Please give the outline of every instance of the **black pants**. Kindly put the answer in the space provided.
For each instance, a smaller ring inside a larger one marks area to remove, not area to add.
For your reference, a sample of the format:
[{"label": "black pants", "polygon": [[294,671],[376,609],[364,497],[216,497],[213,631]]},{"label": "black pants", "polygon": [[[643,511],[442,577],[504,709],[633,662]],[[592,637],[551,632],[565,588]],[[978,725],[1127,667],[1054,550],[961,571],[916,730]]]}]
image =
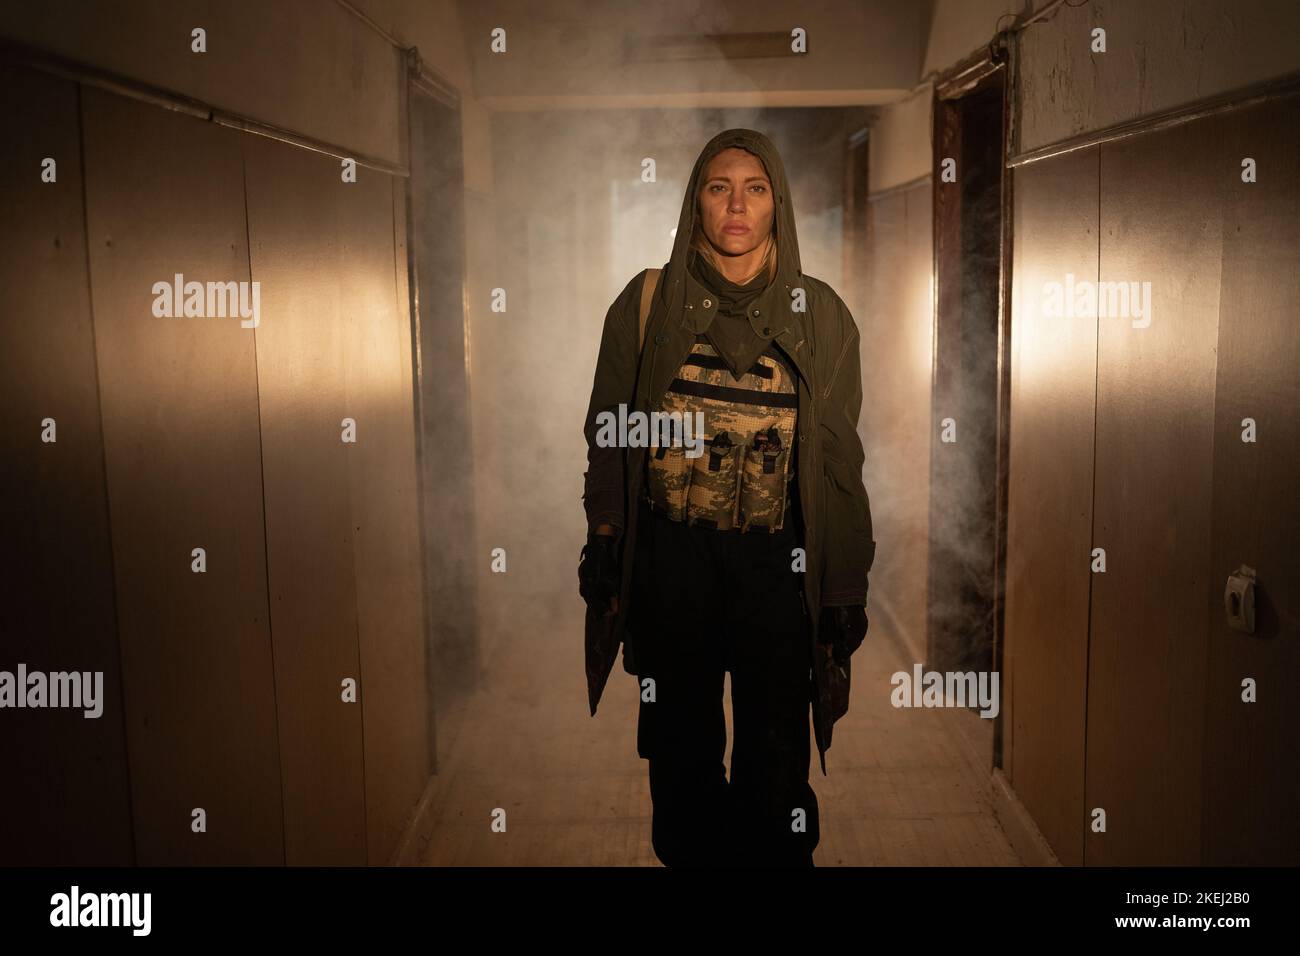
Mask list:
[{"label": "black pants", "polygon": [[[724,532],[689,526],[652,513],[643,502],[638,528],[630,621],[641,688],[637,753],[648,760],[653,809],[652,840],[657,857],[667,866],[810,866],[819,838],[818,804],[809,782],[811,677],[810,632],[801,596],[803,573],[792,570],[792,549],[799,545],[792,522],[775,534]],[[731,672],[734,727],[730,783],[725,768],[726,729],[722,698],[725,671]],[[653,679],[654,701],[647,700],[646,678]]]}]

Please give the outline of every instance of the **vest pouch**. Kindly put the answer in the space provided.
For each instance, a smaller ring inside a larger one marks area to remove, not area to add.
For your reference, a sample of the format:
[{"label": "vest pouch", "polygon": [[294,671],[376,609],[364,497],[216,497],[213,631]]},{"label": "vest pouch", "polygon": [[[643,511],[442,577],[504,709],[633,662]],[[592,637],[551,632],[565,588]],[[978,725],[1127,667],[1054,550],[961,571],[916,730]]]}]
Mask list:
[{"label": "vest pouch", "polygon": [[740,502],[740,518],[743,531],[755,530],[774,531],[782,527],[787,493],[787,469],[789,449],[777,442],[759,443],[745,447]]},{"label": "vest pouch", "polygon": [[691,478],[687,498],[687,518],[690,523],[719,530],[730,530],[735,527],[739,503],[738,486],[744,447],[733,442],[729,433],[722,431],[706,444],[704,454],[693,460]]},{"label": "vest pouch", "polygon": [[688,487],[690,483],[692,460],[686,457],[687,448],[680,446],[665,446],[651,449],[647,460],[647,490],[652,509],[676,521],[684,520]]}]

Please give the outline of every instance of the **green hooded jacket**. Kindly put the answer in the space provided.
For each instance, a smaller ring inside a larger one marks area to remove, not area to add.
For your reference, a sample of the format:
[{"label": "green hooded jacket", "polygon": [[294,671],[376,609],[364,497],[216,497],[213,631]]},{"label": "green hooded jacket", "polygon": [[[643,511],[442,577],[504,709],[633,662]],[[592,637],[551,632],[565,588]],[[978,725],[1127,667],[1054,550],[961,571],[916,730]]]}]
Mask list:
[{"label": "green hooded jacket", "polygon": [[810,689],[814,728],[823,772],[833,723],[848,710],[849,668],[835,666],[816,639],[822,606],[865,604],[875,548],[869,500],[862,478],[864,451],[857,429],[862,399],[858,328],[849,310],[831,286],[802,272],[791,196],[782,160],[768,136],[750,129],[728,129],[710,140],[697,158],[685,192],[672,252],[653,296],[643,347],[638,347],[640,298],[645,271],[632,278],[606,313],[584,432],[589,450],[583,497],[589,532],[606,523],[618,528],[622,580],[617,611],[602,616],[588,609],[586,621],[586,667],[590,707],[593,717],[621,644],[626,672],[636,675],[635,642],[626,630],[638,510],[647,454],[646,447],[600,447],[596,440],[600,412],[619,414],[619,405],[649,415],[659,404],[700,332],[708,325],[717,307],[716,297],[687,271],[687,254],[698,211],[696,197],[700,178],[710,159],[725,148],[739,147],[759,156],[772,183],[778,260],[777,276],[748,307],[754,332],[777,343],[791,360],[799,376],[797,473],[806,555],[804,594],[811,621],[813,673]]}]

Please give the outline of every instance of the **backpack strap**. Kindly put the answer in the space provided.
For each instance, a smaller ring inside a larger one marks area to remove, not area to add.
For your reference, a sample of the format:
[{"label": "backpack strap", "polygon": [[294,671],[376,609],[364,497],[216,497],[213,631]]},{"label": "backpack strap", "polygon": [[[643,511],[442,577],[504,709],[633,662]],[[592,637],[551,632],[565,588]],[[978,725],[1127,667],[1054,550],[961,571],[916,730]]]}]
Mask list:
[{"label": "backpack strap", "polygon": [[643,279],[640,304],[639,329],[639,346],[643,348],[648,317],[651,309],[653,294],[657,286],[662,269],[646,269]]}]

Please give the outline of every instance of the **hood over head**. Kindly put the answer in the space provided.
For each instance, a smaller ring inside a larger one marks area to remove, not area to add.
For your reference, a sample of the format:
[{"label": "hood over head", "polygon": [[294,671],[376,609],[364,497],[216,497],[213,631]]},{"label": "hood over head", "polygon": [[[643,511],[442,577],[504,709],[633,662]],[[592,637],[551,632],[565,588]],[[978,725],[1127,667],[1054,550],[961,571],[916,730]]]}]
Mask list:
[{"label": "hood over head", "polygon": [[784,166],[776,147],[765,134],[752,129],[732,128],[717,134],[705,144],[696,160],[686,187],[670,259],[664,268],[655,297],[656,311],[667,308],[669,315],[679,315],[684,301],[691,241],[698,218],[698,191],[703,174],[710,160],[720,152],[731,147],[742,148],[756,155],[764,166],[771,182],[773,195],[773,231],[777,246],[777,269],[775,279],[770,288],[796,288],[803,282],[792,199]]}]

